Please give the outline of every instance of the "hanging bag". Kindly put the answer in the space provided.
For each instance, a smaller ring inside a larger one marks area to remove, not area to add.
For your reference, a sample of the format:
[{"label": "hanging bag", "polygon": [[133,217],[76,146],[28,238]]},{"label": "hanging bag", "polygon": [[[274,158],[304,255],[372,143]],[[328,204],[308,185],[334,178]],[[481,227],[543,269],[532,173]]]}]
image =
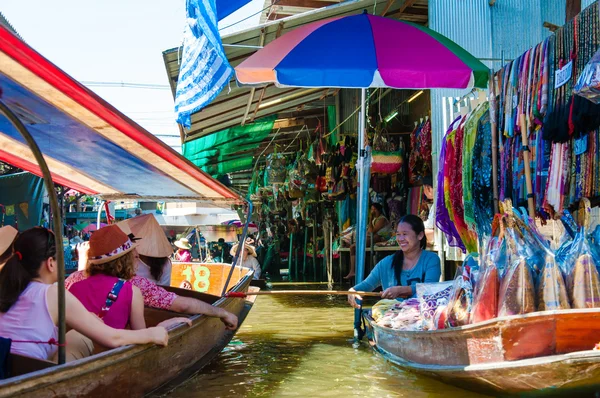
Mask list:
[{"label": "hanging bag", "polygon": [[371,167],[371,173],[392,174],[396,173],[401,169],[404,162],[404,152],[402,146],[396,151],[388,136],[387,138],[383,136],[383,130],[379,129],[375,134],[373,140],[372,160]]}]

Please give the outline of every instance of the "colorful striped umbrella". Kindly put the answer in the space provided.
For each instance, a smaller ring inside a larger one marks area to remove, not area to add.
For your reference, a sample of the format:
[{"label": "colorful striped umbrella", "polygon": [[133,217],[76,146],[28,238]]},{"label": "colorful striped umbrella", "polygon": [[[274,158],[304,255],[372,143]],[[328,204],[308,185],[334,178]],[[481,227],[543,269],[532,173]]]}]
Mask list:
[{"label": "colorful striped umbrella", "polygon": [[351,88],[384,87],[411,89],[486,87],[490,70],[476,58],[451,40],[429,29],[419,25],[364,13],[357,15],[333,18],[315,22],[298,28],[273,41],[240,64],[235,69],[237,79],[242,84],[253,84],[274,83],[279,86],[304,87],[328,87]]}]

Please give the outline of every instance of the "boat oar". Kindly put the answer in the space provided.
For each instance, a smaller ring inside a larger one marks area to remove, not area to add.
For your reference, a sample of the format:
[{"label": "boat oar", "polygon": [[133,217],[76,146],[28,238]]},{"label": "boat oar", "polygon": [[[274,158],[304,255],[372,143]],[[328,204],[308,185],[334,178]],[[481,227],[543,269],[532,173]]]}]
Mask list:
[{"label": "boat oar", "polygon": [[259,290],[261,291],[249,292],[230,292],[226,293],[224,297],[231,298],[245,298],[252,295],[346,295],[353,294],[363,296],[367,296],[380,297],[382,293],[378,292],[348,291],[338,291],[316,290],[279,290],[273,291]]}]

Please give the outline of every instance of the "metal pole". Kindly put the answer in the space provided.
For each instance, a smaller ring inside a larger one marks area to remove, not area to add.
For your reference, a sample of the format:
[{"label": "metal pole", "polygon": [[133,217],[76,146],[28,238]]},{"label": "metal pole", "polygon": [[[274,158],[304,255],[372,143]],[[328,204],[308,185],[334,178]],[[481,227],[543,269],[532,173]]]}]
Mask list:
[{"label": "metal pole", "polygon": [[230,280],[237,263],[243,248],[248,231],[248,227],[250,222],[253,209],[253,205],[251,201],[247,201],[248,205],[248,210],[245,223],[243,229],[241,239],[239,243],[234,257],[232,261],[232,265],[222,291],[221,296],[224,296],[227,291]]},{"label": "metal pole", "polygon": [[97,214],[97,219],[96,230],[100,229],[101,223],[101,215],[103,207],[104,207],[105,201],[102,201],[99,206],[99,208]]},{"label": "metal pole", "polygon": [[[357,166],[358,170],[358,184],[357,223],[356,234],[357,238],[356,247],[356,283],[361,283],[364,277],[364,272],[366,244],[366,227],[367,201],[369,178],[368,150],[365,144],[366,88],[361,89],[361,110],[359,114],[359,124],[358,128],[359,142],[359,154]],[[355,344],[363,338],[362,321],[362,314],[360,309],[355,310],[354,331]]]},{"label": "metal pole", "polygon": [[307,270],[306,266],[307,254],[308,234],[308,229],[306,225],[304,225],[304,237],[303,256],[303,273],[305,281],[306,279],[306,274]]},{"label": "metal pole", "polygon": [[292,267],[293,247],[293,239],[294,235],[292,231],[289,236],[290,240],[288,255],[288,280],[292,282]]},{"label": "metal pole", "polygon": [[33,154],[40,168],[48,194],[50,203],[51,210],[53,214],[53,226],[55,237],[56,255],[56,259],[58,271],[57,285],[58,295],[58,335],[59,339],[58,356],[58,364],[64,364],[66,360],[65,340],[66,328],[65,295],[65,287],[64,283],[65,275],[64,250],[62,235],[62,225],[61,214],[54,184],[52,180],[50,171],[39,147],[25,126],[15,114],[0,99],[0,110],[7,118],[25,139]]}]

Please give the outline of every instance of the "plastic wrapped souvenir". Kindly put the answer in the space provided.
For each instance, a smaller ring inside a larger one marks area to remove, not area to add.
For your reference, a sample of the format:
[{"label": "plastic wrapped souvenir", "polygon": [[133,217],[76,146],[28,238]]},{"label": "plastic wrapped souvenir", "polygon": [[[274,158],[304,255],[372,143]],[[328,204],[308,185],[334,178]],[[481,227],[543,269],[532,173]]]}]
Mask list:
[{"label": "plastic wrapped souvenir", "polygon": [[555,257],[552,253],[548,252],[545,258],[545,262],[540,275],[537,292],[538,311],[570,309],[567,291],[563,276],[556,262]]},{"label": "plastic wrapped souvenir", "polygon": [[462,267],[461,273],[455,278],[447,307],[447,312],[446,327],[456,327],[465,325],[469,323],[470,315],[472,309],[473,299],[473,289],[471,281],[471,267],[467,263],[466,259]]},{"label": "plastic wrapped souvenir", "polygon": [[447,305],[450,293],[454,282],[450,281],[449,282],[433,283],[420,283],[416,285],[416,291],[419,302],[419,308],[421,317],[424,323],[424,328],[429,329],[434,329],[434,316],[438,307]]},{"label": "plastic wrapped souvenir", "polygon": [[393,300],[385,299],[379,301],[373,305],[371,311],[372,317],[376,322],[385,315],[384,314],[396,305],[400,303],[398,300]]},{"label": "plastic wrapped souvenir", "polygon": [[436,310],[434,316],[433,328],[429,330],[438,330],[443,329],[445,328],[447,313],[447,305],[442,305],[444,306],[439,306]]},{"label": "plastic wrapped souvenir", "polygon": [[281,184],[285,181],[287,174],[286,164],[286,160],[284,156],[278,153],[272,153],[267,156],[266,163],[266,185],[277,184]]},{"label": "plastic wrapped souvenir", "polygon": [[474,294],[473,307],[471,314],[471,323],[475,323],[485,321],[491,319],[496,318],[498,309],[499,279],[497,263],[501,252],[503,239],[493,237],[488,244],[488,249],[483,261],[483,267],[479,281],[476,285]]},{"label": "plastic wrapped souvenir", "polygon": [[594,55],[587,63],[574,88],[574,93],[591,101],[596,104],[600,103],[600,49]]},{"label": "plastic wrapped souvenir", "polygon": [[588,250],[579,255],[576,261],[571,274],[572,291],[571,296],[572,308],[596,308],[600,307],[600,284],[598,272],[594,261]]}]

